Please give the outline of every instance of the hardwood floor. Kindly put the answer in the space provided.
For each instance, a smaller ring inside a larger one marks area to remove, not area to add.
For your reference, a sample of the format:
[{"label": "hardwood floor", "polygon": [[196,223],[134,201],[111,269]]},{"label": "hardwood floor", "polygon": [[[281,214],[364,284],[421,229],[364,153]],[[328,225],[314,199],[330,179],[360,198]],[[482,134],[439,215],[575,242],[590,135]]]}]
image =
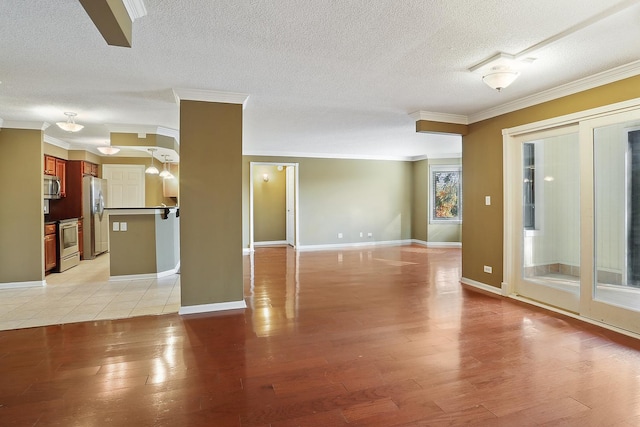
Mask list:
[{"label": "hardwood floor", "polygon": [[637,340],[541,309],[460,287],[460,250],[407,247],[296,253],[284,248],[260,248],[252,259],[245,256],[245,292],[248,310],[188,316],[174,314],[61,325],[0,332],[0,426],[339,426],[524,425],[625,426],[640,425],[640,345]]}]

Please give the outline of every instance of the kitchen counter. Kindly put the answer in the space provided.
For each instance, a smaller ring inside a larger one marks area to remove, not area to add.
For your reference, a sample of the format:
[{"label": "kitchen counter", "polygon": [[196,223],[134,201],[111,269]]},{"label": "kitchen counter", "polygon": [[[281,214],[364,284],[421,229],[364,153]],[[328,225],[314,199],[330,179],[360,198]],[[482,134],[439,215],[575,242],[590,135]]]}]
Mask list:
[{"label": "kitchen counter", "polygon": [[179,207],[175,206],[169,207],[115,208],[107,208],[109,216],[110,268],[110,280],[129,280],[133,278],[157,278],[176,273],[179,269],[180,258],[179,249]]}]

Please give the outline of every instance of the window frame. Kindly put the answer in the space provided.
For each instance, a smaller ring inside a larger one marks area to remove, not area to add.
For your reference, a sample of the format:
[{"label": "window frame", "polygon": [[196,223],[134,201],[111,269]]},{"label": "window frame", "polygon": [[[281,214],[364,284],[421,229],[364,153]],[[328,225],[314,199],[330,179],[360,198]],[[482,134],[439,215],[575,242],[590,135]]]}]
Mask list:
[{"label": "window frame", "polygon": [[[453,164],[451,165],[431,165],[429,169],[429,223],[442,225],[447,224],[451,225],[462,224],[462,211],[463,207],[462,196],[462,166],[458,164]],[[457,216],[450,218],[441,218],[436,216],[436,184],[437,182],[436,175],[446,172],[457,174]]]}]

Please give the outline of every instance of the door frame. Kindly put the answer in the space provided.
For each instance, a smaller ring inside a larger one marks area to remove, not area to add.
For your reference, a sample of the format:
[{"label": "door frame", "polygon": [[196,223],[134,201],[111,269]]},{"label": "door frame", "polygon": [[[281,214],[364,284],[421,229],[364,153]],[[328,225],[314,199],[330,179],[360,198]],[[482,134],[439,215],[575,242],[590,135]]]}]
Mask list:
[{"label": "door frame", "polygon": [[[254,242],[254,166],[267,165],[271,166],[294,167],[294,195],[295,199],[294,206],[294,222],[294,249],[298,250],[299,244],[299,163],[283,162],[250,162],[249,175],[249,249],[252,253],[255,249]],[[289,183],[285,178],[287,189],[284,191],[288,191]],[[286,221],[288,221],[288,216],[285,210]]]}]

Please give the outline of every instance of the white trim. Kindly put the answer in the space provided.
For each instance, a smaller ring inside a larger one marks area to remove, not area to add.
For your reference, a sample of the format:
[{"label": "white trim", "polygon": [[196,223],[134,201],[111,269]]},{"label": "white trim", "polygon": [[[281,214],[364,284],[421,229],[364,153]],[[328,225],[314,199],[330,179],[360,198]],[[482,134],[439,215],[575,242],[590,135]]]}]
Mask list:
[{"label": "white trim", "polygon": [[453,158],[458,159],[462,157],[462,153],[437,153],[437,154],[433,156],[423,155],[411,157],[408,159],[411,161],[431,160],[444,159],[451,159]]},{"label": "white trim", "polygon": [[254,250],[250,248],[243,248],[242,252],[243,256],[248,255],[249,255],[254,252]]},{"label": "white trim", "polygon": [[175,268],[161,272],[158,272],[156,275],[157,278],[161,278],[166,277],[177,274],[179,274],[180,270],[180,261],[178,261]]},{"label": "white trim", "polygon": [[[375,160],[398,161],[411,161],[415,156],[400,156],[378,155],[356,154],[324,153],[293,152],[289,151],[243,151],[243,156],[254,156],[277,157],[292,157],[305,158],[328,159],[340,159],[363,160]],[[279,163],[277,162],[268,162],[271,163]]]},{"label": "white trim", "polygon": [[412,244],[416,244],[430,248],[462,248],[462,242],[436,242],[426,241],[415,239],[411,239]]},{"label": "white trim", "polygon": [[[44,142],[67,150],[71,149],[71,145],[68,143],[59,139],[50,136],[45,134],[43,137]],[[1,126],[1,121],[0,124]]]},{"label": "white trim", "polygon": [[443,113],[424,111],[417,111],[408,115],[416,121],[423,120],[428,121],[449,123],[467,125],[469,124],[468,117],[464,115],[453,114]]},{"label": "white trim", "polygon": [[200,101],[220,103],[241,104],[245,108],[249,95],[250,94],[207,90],[181,88],[174,88],[173,91],[176,103],[180,106],[180,100]]},{"label": "white trim", "polygon": [[405,239],[403,240],[377,241],[378,242],[360,242],[337,244],[304,245],[297,246],[299,251],[314,251],[333,250],[348,249],[368,247],[383,246],[408,245],[412,244],[414,242],[410,239]]},{"label": "white trim", "polygon": [[463,277],[460,280],[460,282],[466,285],[477,288],[484,291],[498,295],[504,296],[502,290],[499,288],[470,279]]},{"label": "white trim", "polygon": [[180,135],[179,130],[161,126],[146,125],[126,124],[105,124],[104,125],[110,133],[131,133],[141,135],[152,134],[170,137],[175,139],[178,144],[179,142]]},{"label": "white trim", "polygon": [[46,279],[41,281],[32,281],[18,282],[14,282],[0,283],[0,290],[9,289],[25,288],[42,287],[46,287]]},{"label": "white trim", "polygon": [[122,275],[114,276],[110,276],[108,280],[109,281],[117,282],[118,281],[140,280],[155,279],[157,278],[157,273],[149,273],[145,274]]},{"label": "white trim", "polygon": [[218,303],[204,304],[189,306],[181,306],[178,312],[179,315],[183,315],[203,313],[222,311],[228,310],[243,309],[247,308],[246,302],[243,300],[237,301]]},{"label": "white trim", "polygon": [[3,128],[17,129],[32,130],[39,130],[43,131],[47,129],[51,124],[47,122],[37,121],[25,121],[5,120],[2,125]]},{"label": "white trim", "polygon": [[283,240],[279,241],[270,241],[254,242],[254,247],[277,246],[288,246],[288,242],[286,240]]},{"label": "white trim", "polygon": [[125,7],[132,22],[138,19],[147,15],[147,11],[145,6],[143,0],[122,0]]}]

